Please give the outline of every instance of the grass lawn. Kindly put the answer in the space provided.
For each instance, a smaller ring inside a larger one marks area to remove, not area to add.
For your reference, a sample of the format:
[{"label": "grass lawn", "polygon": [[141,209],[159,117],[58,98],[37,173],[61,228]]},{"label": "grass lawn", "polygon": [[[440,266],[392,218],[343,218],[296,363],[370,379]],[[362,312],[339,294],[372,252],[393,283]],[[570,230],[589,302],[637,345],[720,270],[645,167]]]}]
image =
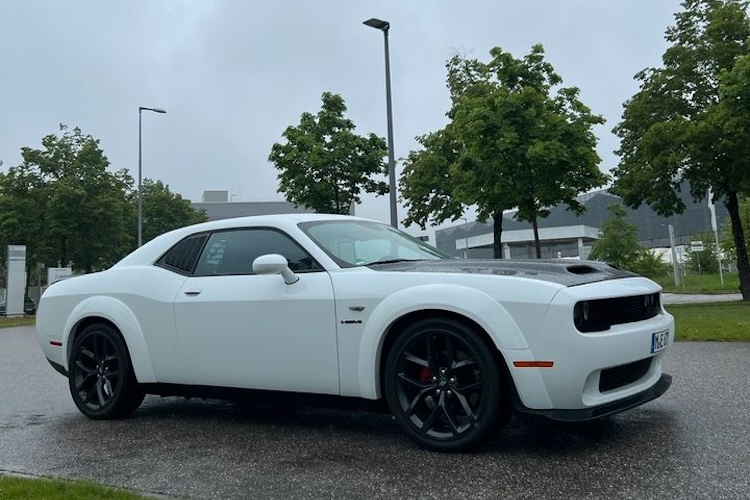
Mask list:
[{"label": "grass lawn", "polygon": [[19,477],[0,475],[0,498],[5,500],[26,499],[55,499],[82,500],[131,500],[148,498],[128,491],[116,490],[89,482]]},{"label": "grass lawn", "polygon": [[0,328],[6,327],[10,327],[25,326],[34,325],[35,317],[33,316],[24,316],[22,317],[16,317],[12,318],[0,317]]},{"label": "grass lawn", "polygon": [[675,316],[676,340],[693,341],[750,341],[750,303],[742,301],[732,302],[706,303],[700,304],[683,304],[665,305],[666,310]]},{"label": "grass lawn", "polygon": [[662,277],[655,279],[663,288],[664,292],[675,293],[699,293],[703,294],[722,293],[739,293],[739,278],[737,274],[731,274],[725,273],[723,277],[723,285],[721,282],[721,277],[719,274],[695,275],[684,276],[684,283],[677,287],[675,286],[673,277]]}]

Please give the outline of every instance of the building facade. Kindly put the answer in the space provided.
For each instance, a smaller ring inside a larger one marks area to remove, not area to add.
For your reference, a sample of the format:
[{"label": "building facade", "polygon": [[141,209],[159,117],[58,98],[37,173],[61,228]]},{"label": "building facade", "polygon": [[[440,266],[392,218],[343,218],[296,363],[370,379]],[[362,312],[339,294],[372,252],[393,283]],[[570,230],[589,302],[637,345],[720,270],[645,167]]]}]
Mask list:
[{"label": "building facade", "polygon": [[[673,227],[676,245],[688,245],[698,234],[712,230],[710,211],[706,200],[694,202],[686,185],[679,195],[687,207],[682,214],[663,218],[645,204],[634,210],[624,206],[621,199],[605,190],[597,191],[580,196],[579,201],[586,211],[578,217],[563,205],[555,206],[548,217],[538,220],[539,232],[543,258],[587,258],[594,243],[598,239],[599,229],[604,221],[611,216],[607,208],[611,204],[620,204],[627,213],[628,221],[638,227],[638,242],[646,248],[670,248],[669,225]],[[460,224],[436,231],[436,247],[458,257],[493,258],[493,240],[492,221],[477,223]],[[533,231],[530,223],[515,220],[513,211],[504,215],[502,238],[504,258],[535,258]],[[715,209],[719,229],[729,216],[723,204],[716,204]]]},{"label": "building facade", "polygon": [[228,191],[204,191],[201,202],[192,202],[193,209],[204,210],[209,220],[215,220],[246,216],[279,214],[294,213],[309,213],[312,211],[306,209],[297,207],[286,201],[231,202]]}]

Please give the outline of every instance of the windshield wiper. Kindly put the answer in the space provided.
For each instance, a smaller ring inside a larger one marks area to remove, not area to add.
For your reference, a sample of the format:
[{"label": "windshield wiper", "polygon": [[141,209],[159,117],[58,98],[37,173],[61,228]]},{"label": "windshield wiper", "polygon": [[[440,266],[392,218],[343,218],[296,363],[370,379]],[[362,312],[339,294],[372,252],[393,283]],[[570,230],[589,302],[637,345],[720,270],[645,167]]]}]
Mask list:
[{"label": "windshield wiper", "polygon": [[425,259],[414,259],[398,258],[393,259],[383,259],[376,261],[371,262],[364,264],[366,266],[378,264],[388,264],[404,262],[413,262],[427,260]]}]

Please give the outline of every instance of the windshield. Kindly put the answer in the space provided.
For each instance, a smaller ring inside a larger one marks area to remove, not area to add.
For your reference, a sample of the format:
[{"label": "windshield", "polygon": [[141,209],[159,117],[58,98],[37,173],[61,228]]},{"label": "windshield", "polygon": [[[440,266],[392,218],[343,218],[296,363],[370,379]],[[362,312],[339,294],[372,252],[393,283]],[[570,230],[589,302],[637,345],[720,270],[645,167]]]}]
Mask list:
[{"label": "windshield", "polygon": [[374,265],[392,262],[420,260],[436,260],[451,259],[454,258],[420,240],[412,237],[383,223],[359,220],[330,220],[302,223],[298,226],[312,239],[335,261],[342,267],[346,267]]}]

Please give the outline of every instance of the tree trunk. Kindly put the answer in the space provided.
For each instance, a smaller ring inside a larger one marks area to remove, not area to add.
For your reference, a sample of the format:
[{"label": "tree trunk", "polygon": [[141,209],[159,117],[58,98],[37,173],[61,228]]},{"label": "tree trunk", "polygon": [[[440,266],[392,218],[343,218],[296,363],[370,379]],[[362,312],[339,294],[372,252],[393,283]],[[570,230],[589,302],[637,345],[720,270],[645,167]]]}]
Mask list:
[{"label": "tree trunk", "polygon": [[58,267],[66,267],[67,263],[67,237],[64,236],[60,238],[60,244],[58,258],[59,256]]},{"label": "tree trunk", "polygon": [[503,259],[503,251],[501,239],[502,233],[502,222],[503,216],[502,211],[493,213],[493,258],[498,259]]},{"label": "tree trunk", "polygon": [[748,260],[748,254],[745,242],[745,238],[740,216],[738,199],[736,191],[728,190],[726,197],[725,205],[728,211],[730,217],[732,232],[736,250],[737,258],[737,266],[739,275],[740,287],[740,291],[744,301],[750,301],[750,264]]},{"label": "tree trunk", "polygon": [[336,214],[342,214],[342,213],[339,196],[339,191],[338,182],[335,178],[333,183],[334,191],[334,207],[335,205],[334,212]]},{"label": "tree trunk", "polygon": [[532,224],[534,236],[535,244],[536,256],[537,260],[542,258],[540,241],[539,236],[538,221],[536,215],[532,219]]}]

